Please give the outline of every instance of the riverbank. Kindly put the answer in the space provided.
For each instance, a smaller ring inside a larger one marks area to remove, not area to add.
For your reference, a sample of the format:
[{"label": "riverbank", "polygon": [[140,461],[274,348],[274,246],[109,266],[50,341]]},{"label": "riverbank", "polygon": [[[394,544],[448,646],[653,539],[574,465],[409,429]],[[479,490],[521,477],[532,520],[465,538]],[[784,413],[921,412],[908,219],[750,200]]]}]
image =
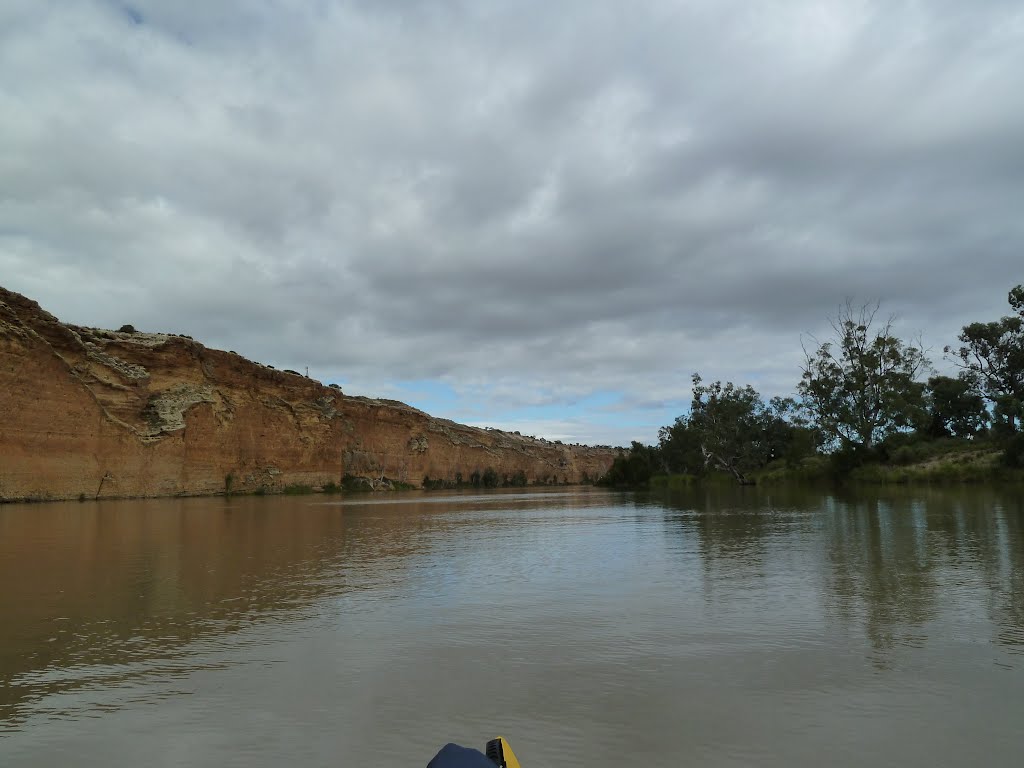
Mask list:
[{"label": "riverbank", "polygon": [[[854,467],[835,456],[813,456],[796,463],[776,462],[749,475],[750,484],[766,486],[786,484],[822,485],[829,484],[902,485],[906,484],[943,485],[996,483],[1024,484],[1024,468],[1006,467],[1004,450],[992,443],[950,440],[925,442],[901,446],[889,452],[885,460],[864,462]],[[733,477],[723,474],[714,474],[701,478],[691,475],[673,474],[652,476],[648,486],[653,490],[680,490],[700,483],[735,484]]]},{"label": "riverbank", "polygon": [[490,471],[499,479],[518,477],[531,484],[577,483],[604,475],[616,457],[612,447],[575,445],[437,418],[401,402],[345,394],[335,382],[326,384],[292,370],[278,370],[229,351],[209,348],[188,336],[171,333],[146,333],[127,325],[116,331],[64,324],[33,301],[0,287],[0,413],[5,414],[0,439],[0,502],[287,493],[339,484],[375,488],[419,487],[423,479],[452,484]]}]

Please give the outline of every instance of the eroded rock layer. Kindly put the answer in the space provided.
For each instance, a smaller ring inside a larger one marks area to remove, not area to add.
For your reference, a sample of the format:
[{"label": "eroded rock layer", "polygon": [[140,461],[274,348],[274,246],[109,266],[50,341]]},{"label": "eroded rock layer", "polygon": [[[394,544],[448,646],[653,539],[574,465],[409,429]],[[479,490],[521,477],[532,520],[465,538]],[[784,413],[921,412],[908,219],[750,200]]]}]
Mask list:
[{"label": "eroded rock layer", "polygon": [[346,396],[338,389],[292,372],[279,371],[177,335],[117,332],[66,325],[24,296],[0,288],[0,500],[156,496],[283,490],[291,486],[321,487],[347,476],[364,478],[367,485],[381,486],[395,480],[419,486],[425,477],[449,481],[492,470],[499,479],[525,476],[528,483],[583,481],[603,475],[614,459],[611,449],[562,444],[440,420],[400,402]]}]

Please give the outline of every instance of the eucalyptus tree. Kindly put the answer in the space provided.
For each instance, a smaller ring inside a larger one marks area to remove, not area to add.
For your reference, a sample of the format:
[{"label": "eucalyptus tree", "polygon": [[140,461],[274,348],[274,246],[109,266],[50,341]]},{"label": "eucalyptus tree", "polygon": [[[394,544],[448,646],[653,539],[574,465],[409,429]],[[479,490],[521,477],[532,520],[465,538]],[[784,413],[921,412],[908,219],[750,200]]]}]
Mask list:
[{"label": "eucalyptus tree", "polygon": [[926,393],[926,414],[920,430],[930,438],[953,437],[972,437],[984,431],[989,420],[989,414],[983,397],[973,379],[967,376],[952,377],[941,375],[929,378]]},{"label": "eucalyptus tree", "polygon": [[855,307],[848,301],[830,321],[834,336],[822,342],[815,340],[816,349],[804,348],[805,358],[798,390],[801,407],[826,441],[845,449],[872,449],[891,432],[908,429],[921,420],[924,403],[924,385],[918,378],[931,367],[920,341],[907,343],[893,334],[893,318],[878,323],[878,303]]},{"label": "eucalyptus tree", "polygon": [[1021,422],[1024,417],[1024,285],[1018,285],[1008,293],[1008,300],[1014,314],[989,322],[977,322],[964,326],[958,338],[962,345],[957,348],[946,346],[945,351],[962,370],[963,375],[978,383],[984,396],[992,403],[994,419],[1005,431],[1015,432],[1021,429]]}]

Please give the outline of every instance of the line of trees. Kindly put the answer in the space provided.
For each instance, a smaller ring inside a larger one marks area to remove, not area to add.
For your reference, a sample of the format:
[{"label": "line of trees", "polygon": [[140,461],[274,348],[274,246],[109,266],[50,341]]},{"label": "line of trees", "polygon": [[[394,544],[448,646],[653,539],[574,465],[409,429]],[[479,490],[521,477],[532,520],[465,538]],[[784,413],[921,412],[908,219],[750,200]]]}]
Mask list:
[{"label": "line of trees", "polygon": [[804,346],[804,360],[795,398],[773,398],[766,403],[754,388],[726,382],[705,383],[700,374],[693,374],[691,410],[660,430],[657,447],[633,443],[630,451],[618,457],[603,482],[614,485],[641,485],[655,473],[700,475],[724,471],[741,483],[748,483],[752,473],[776,461],[795,467],[812,455],[829,454],[838,466],[847,468],[882,457],[887,442],[909,434],[920,440],[993,438],[1002,448],[1005,464],[1024,467],[1024,284],[1008,292],[1012,314],[991,322],[976,322],[963,327],[958,345],[944,347],[945,357],[959,369],[956,376],[936,375],[920,338],[905,341],[894,334],[892,318],[880,323],[877,304],[857,307],[848,302],[831,321],[832,336]]},{"label": "line of trees", "polygon": [[[435,478],[425,475],[422,481],[422,487],[426,490],[439,490],[458,489],[470,487],[475,488],[507,488],[526,487],[530,482],[525,471],[520,468],[512,473],[499,474],[493,467],[488,467],[482,472],[476,468],[465,480],[461,471],[456,471],[454,479],[448,479],[443,477]],[[560,481],[555,473],[547,476],[537,477],[533,480],[533,485],[552,485],[567,484],[567,479],[564,475]],[[591,482],[584,472],[583,482]]]}]

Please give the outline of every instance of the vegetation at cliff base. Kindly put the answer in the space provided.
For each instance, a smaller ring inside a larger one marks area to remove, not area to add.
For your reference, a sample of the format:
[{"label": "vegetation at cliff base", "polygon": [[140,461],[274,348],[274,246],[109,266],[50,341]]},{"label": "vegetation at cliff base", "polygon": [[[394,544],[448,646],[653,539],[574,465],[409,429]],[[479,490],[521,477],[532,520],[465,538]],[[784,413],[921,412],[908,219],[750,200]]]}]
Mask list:
[{"label": "vegetation at cliff base", "polygon": [[[516,488],[527,487],[530,483],[525,470],[519,469],[511,474],[506,473],[500,474],[492,467],[488,467],[481,472],[478,468],[468,475],[468,480],[463,480],[463,473],[459,471],[455,473],[454,479],[423,477],[422,488],[426,490],[439,490],[469,488]],[[554,475],[535,479],[533,485],[555,485],[559,483]]]},{"label": "vegetation at cliff base", "polygon": [[879,304],[859,306],[847,302],[831,320],[832,336],[806,344],[800,378],[793,397],[775,397],[766,402],[752,386],[716,381],[707,384],[698,372],[693,375],[690,410],[659,431],[658,445],[649,446],[634,442],[628,451],[622,451],[600,483],[611,486],[673,488],[701,480],[725,479],[742,484],[795,481],[846,480],[862,482],[963,482],[997,480],[1024,480],[1024,285],[1008,292],[1012,314],[995,321],[970,323],[959,334],[960,346],[945,346],[946,359],[957,369],[957,376],[937,375],[920,340],[904,340],[894,335],[892,319],[879,320]]}]

